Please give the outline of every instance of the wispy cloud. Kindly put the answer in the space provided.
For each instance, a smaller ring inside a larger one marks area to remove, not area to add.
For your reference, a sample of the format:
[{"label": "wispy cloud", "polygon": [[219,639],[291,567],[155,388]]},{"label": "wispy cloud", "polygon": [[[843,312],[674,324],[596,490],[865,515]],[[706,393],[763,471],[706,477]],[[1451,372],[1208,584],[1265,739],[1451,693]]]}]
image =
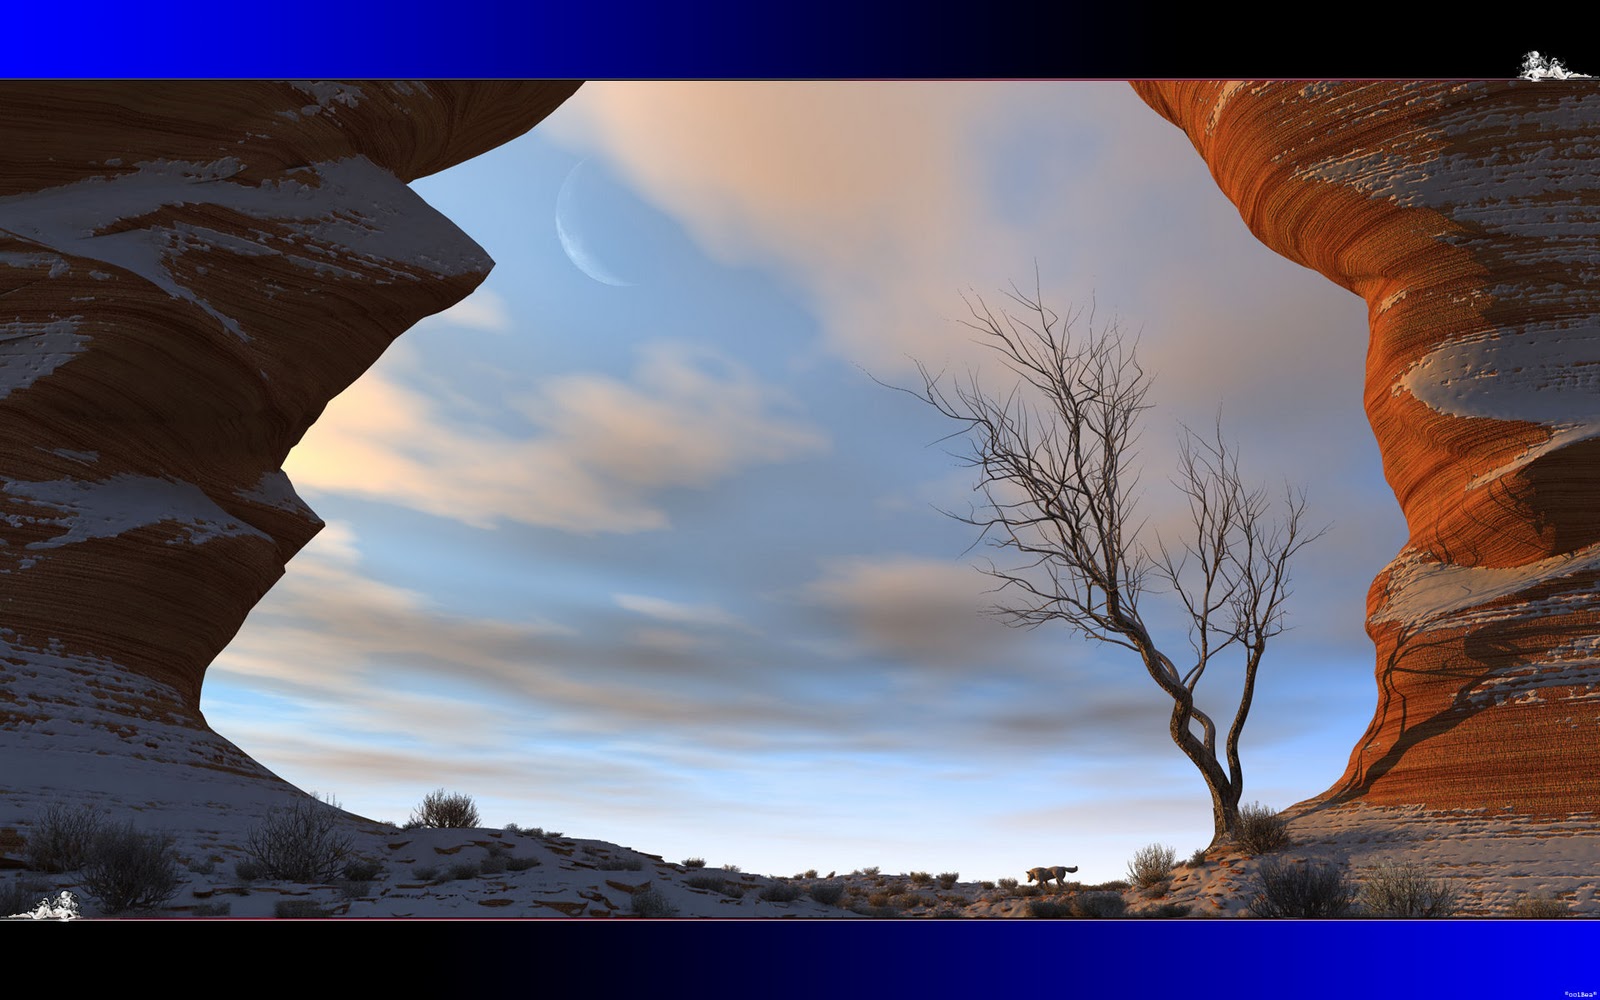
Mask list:
[{"label": "wispy cloud", "polygon": [[296,487],[376,498],[487,529],[502,520],[584,533],[641,531],[667,527],[667,515],[655,502],[660,492],[674,488],[707,489],[750,465],[778,462],[827,450],[825,435],[796,415],[787,393],[760,381],[741,366],[712,352],[669,344],[645,345],[630,382],[591,373],[547,378],[532,395],[505,403],[538,431],[530,436],[508,432],[500,423],[448,417],[436,400],[375,368],[335,400],[284,465]]}]

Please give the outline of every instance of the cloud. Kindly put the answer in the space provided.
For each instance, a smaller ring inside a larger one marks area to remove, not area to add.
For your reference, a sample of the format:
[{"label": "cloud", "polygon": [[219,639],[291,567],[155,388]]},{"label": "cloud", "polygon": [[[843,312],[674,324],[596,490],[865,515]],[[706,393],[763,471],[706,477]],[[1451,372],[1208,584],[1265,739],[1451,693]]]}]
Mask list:
[{"label": "cloud", "polygon": [[435,399],[374,368],[333,401],[284,465],[298,488],[376,498],[485,529],[506,520],[582,533],[642,531],[666,527],[667,515],[654,502],[658,493],[674,488],[707,489],[749,465],[780,462],[828,449],[822,432],[783,411],[792,407],[787,395],[716,353],[667,344],[644,345],[631,382],[600,375],[574,374],[546,379],[534,395],[507,403],[541,432],[531,437],[514,434],[486,421],[449,418]]},{"label": "cloud", "polygon": [[421,320],[417,327],[453,326],[477,329],[498,333],[508,332],[514,327],[506,299],[486,287],[480,286],[476,291],[451,307]]},{"label": "cloud", "polygon": [[694,626],[741,629],[747,628],[739,619],[721,608],[710,605],[693,605],[647,596],[618,593],[612,596],[618,606],[642,615],[669,623]]},{"label": "cloud", "polygon": [[995,598],[986,592],[998,583],[966,564],[909,556],[835,559],[826,564],[824,576],[805,585],[798,598],[828,611],[843,623],[865,651],[921,664],[967,665],[988,660],[997,645],[1010,642],[1013,632],[983,614]]}]

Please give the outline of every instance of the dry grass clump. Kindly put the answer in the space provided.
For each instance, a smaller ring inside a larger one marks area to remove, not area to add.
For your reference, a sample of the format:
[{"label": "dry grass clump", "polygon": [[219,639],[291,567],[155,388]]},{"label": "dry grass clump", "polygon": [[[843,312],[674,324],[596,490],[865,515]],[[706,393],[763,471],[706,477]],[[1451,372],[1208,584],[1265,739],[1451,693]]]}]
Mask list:
[{"label": "dry grass clump", "polygon": [[941,888],[947,890],[953,889],[955,885],[959,880],[959,872],[945,872],[938,875],[937,879]]},{"label": "dry grass clump", "polygon": [[802,892],[798,887],[782,882],[774,882],[761,889],[758,895],[760,899],[771,902],[790,902],[799,898]]},{"label": "dry grass clump", "polygon": [[812,899],[825,905],[838,905],[844,894],[844,886],[837,883],[819,883],[809,887],[809,893]]},{"label": "dry grass clump", "polygon": [[1454,915],[1458,908],[1458,893],[1448,880],[1430,878],[1424,866],[1416,862],[1405,863],[1385,862],[1376,865],[1368,871],[1359,891],[1358,902],[1364,911],[1374,916],[1397,917],[1446,917]]},{"label": "dry grass clump", "polygon": [[1510,917],[1520,919],[1557,919],[1571,916],[1571,911],[1568,905],[1562,901],[1550,897],[1522,895],[1518,897],[1508,913]]},{"label": "dry grass clump", "polygon": [[706,862],[704,858],[694,857],[682,859],[681,865],[686,868],[693,869],[699,869],[706,867]]},{"label": "dry grass clump", "polygon": [[1168,880],[1176,863],[1176,853],[1174,848],[1165,845],[1151,844],[1137,851],[1133,859],[1129,863],[1128,869],[1131,882],[1143,889],[1152,888]]},{"label": "dry grass clump", "polygon": [[1072,915],[1085,918],[1114,918],[1123,916],[1126,911],[1126,904],[1120,893],[1105,891],[1092,891],[1075,894],[1068,902]]},{"label": "dry grass clump", "polygon": [[1240,809],[1239,822],[1235,835],[1235,843],[1250,855],[1259,855],[1269,853],[1287,846],[1290,842],[1286,821],[1274,811],[1256,801]]},{"label": "dry grass clump", "polygon": [[633,914],[642,918],[665,918],[675,916],[678,911],[659,890],[651,888],[632,893],[630,907]]},{"label": "dry grass clump", "polygon": [[1332,865],[1282,862],[1274,858],[1262,862],[1255,878],[1256,893],[1248,905],[1249,911],[1257,916],[1270,918],[1289,917],[1309,918],[1341,916],[1348,912],[1356,896],[1356,890],[1350,885],[1342,868]]}]

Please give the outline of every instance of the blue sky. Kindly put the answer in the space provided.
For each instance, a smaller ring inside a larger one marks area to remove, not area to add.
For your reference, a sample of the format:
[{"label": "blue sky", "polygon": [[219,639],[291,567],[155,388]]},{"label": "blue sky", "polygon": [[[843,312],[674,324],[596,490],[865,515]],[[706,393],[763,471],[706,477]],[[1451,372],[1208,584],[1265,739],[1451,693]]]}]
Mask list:
[{"label": "blue sky", "polygon": [[[1362,629],[1367,586],[1405,539],[1360,402],[1367,316],[1361,300],[1255,242],[1184,137],[1119,83],[692,83],[590,82],[531,134],[412,186],[497,260],[482,289],[453,309],[420,322],[326,411],[285,464],[298,490],[327,522],[209,671],[202,706],[211,724],[285,778],[372,817],[400,820],[434,787],[472,794],[489,824],[518,823],[771,874],[873,866],[997,879],[1039,864],[1076,864],[1091,881],[1119,877],[1136,849],[1157,841],[1186,854],[1210,840],[1209,800],[1198,774],[1169,741],[1163,697],[1133,655],[1048,628],[1022,633],[991,622],[973,530],[938,513],[978,499],[937,412],[872,380],[914,385],[913,357],[958,372],[985,363],[967,328],[963,291],[998,306],[1010,281],[1030,282],[1037,259],[1047,303],[1061,310],[1094,301],[1094,329],[1119,322],[1155,377],[1141,451],[1149,526],[1177,538],[1186,512],[1169,482],[1180,422],[1206,428],[1219,411],[1252,479],[1305,485],[1314,525],[1333,524],[1296,562],[1289,625],[1268,652],[1243,747],[1247,799],[1281,807],[1323,791],[1340,773],[1375,703],[1372,648]],[[566,221],[597,281],[568,258],[554,224],[559,191],[570,176]],[[1229,717],[1236,694],[1220,674],[1200,702]],[[1174,654],[1187,650],[1181,628],[1165,636]]]}]

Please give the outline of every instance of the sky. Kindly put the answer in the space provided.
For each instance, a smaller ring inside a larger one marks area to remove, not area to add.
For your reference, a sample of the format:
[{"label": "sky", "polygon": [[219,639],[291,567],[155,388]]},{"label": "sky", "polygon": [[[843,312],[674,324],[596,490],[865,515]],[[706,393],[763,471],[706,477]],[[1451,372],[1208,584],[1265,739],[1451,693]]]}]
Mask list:
[{"label": "sky", "polygon": [[[201,706],[212,726],[284,778],[371,818],[401,821],[435,787],[472,795],[487,825],[514,823],[754,872],[958,871],[964,879],[1019,878],[1034,865],[1075,864],[1086,882],[1122,877],[1136,850],[1158,842],[1185,856],[1211,841],[1210,801],[1201,777],[1166,734],[1170,704],[1129,650],[1084,641],[1056,622],[1029,632],[995,622],[983,560],[1008,561],[947,514],[981,501],[948,419],[892,385],[917,386],[916,361],[1005,390],[1005,374],[964,325],[970,301],[999,309],[1013,280],[1077,317],[1077,334],[1120,328],[1153,378],[1139,452],[1146,542],[1181,538],[1188,510],[1171,484],[1180,426],[1222,425],[1252,482],[1305,487],[1311,527],[1329,530],[1295,560],[1287,630],[1268,647],[1242,746],[1246,800],[1281,808],[1324,791],[1341,773],[1376,704],[1373,649],[1363,630],[1367,587],[1406,537],[1361,405],[1367,310],[1359,298],[1267,250],[1251,236],[1183,135],[1117,82],[589,82],[529,135],[412,185],[498,262],[477,293],[408,331],[309,430],[284,469],[328,526],[297,556],[208,673]],[[1231,719],[1239,675],[1216,666],[1200,687],[1200,706]],[[1188,649],[1181,622],[1154,596],[1149,619],[1175,660]]]}]

